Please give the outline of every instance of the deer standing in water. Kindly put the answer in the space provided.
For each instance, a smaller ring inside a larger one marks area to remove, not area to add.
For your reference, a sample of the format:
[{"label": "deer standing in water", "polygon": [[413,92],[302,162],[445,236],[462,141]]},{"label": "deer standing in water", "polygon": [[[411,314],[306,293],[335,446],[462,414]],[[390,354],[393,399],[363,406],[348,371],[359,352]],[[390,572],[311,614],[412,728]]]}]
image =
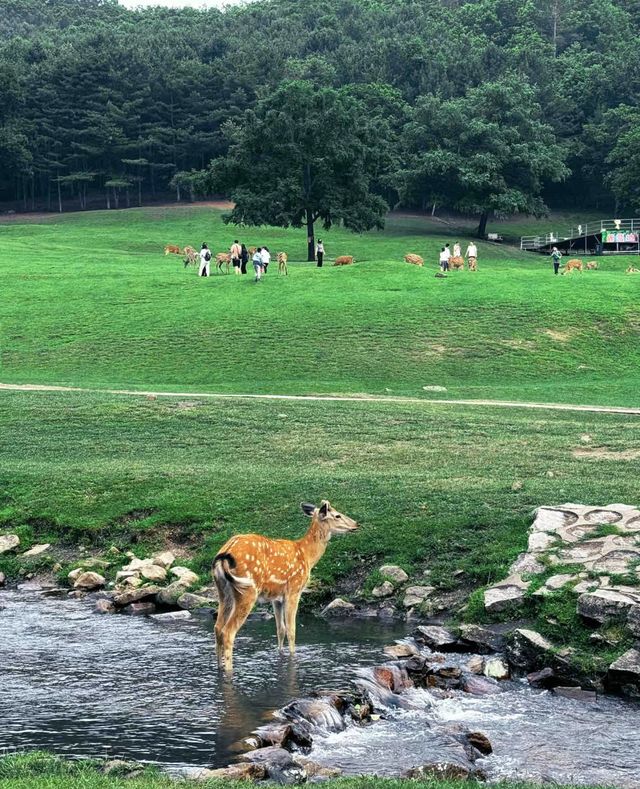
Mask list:
[{"label": "deer standing in water", "polygon": [[282,651],[286,634],[291,655],[295,653],[296,617],[301,594],[309,579],[311,571],[323,555],[332,535],[353,532],[359,525],[350,518],[338,512],[325,499],[318,508],[311,504],[301,504],[303,512],[313,520],[306,534],[298,540],[271,539],[257,534],[236,535],[223,545],[213,562],[213,575],[220,599],[215,629],[218,664],[229,672],[232,668],[233,647],[236,636],[258,599],[272,602],[276,626],[278,646]]}]

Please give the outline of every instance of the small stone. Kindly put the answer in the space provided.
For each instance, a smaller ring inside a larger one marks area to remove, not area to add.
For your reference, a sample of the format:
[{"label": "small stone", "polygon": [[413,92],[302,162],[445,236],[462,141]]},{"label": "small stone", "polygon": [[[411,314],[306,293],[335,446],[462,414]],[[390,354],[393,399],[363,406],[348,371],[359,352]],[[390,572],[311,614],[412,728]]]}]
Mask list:
[{"label": "small stone", "polygon": [[153,559],[141,559],[134,557],[128,564],[122,567],[122,571],[138,571],[145,567],[151,566],[153,563]]},{"label": "small stone", "polygon": [[159,582],[165,581],[167,576],[167,571],[163,567],[156,564],[155,564],[141,568],[140,573],[143,578],[150,581]]},{"label": "small stone", "polygon": [[197,574],[185,567],[172,567],[169,572],[177,577],[185,586],[192,586],[199,582],[199,578]]},{"label": "small stone", "polygon": [[410,608],[423,602],[435,589],[435,587],[429,586],[412,586],[406,589],[403,604],[405,608]]},{"label": "small stone", "polygon": [[523,482],[519,480],[517,480],[512,484],[511,489],[513,492],[517,492],[523,488]]},{"label": "small stone", "polygon": [[484,658],[478,655],[474,655],[469,658],[466,663],[464,667],[467,672],[478,675],[483,674],[484,668]]},{"label": "small stone", "polygon": [[406,582],[410,576],[401,568],[395,565],[384,565],[379,568],[379,573],[384,577],[398,584]]},{"label": "small stone", "polygon": [[349,616],[355,611],[355,605],[340,598],[336,598],[323,609],[320,615],[327,617],[332,617]]},{"label": "small stone", "polygon": [[377,598],[387,597],[393,594],[394,590],[393,584],[388,581],[384,581],[380,586],[373,588],[372,595]]},{"label": "small stone", "polygon": [[554,689],[555,695],[574,700],[590,703],[595,703],[597,700],[597,695],[595,691],[588,691],[578,687],[565,687],[559,686]]},{"label": "small stone", "polygon": [[549,469],[546,473],[546,476],[549,478],[554,478],[555,476],[555,475],[554,471],[550,470]]},{"label": "small stone", "polygon": [[589,443],[593,440],[592,439],[591,435],[587,434],[582,434],[580,438],[580,440],[584,443]]},{"label": "small stone", "polygon": [[92,571],[83,572],[74,580],[74,589],[91,590],[100,588],[105,585],[106,579],[97,573]]},{"label": "small stone", "polygon": [[164,551],[153,556],[152,560],[154,564],[161,567],[168,570],[175,561],[175,555],[170,551]]},{"label": "small stone", "polygon": [[0,534],[0,554],[6,553],[14,550],[19,547],[20,543],[20,539],[17,535],[11,534]]},{"label": "small stone", "polygon": [[420,641],[424,642],[429,648],[439,650],[446,650],[455,646],[458,642],[458,638],[449,630],[440,626],[419,626],[416,631],[416,638]]},{"label": "small stone", "polygon": [[528,581],[524,581],[520,574],[513,574],[503,581],[487,589],[484,594],[484,602],[486,611],[498,612],[515,605],[521,604],[525,598],[525,594],[530,584]]},{"label": "small stone", "polygon": [[545,587],[551,590],[556,590],[560,589],[570,582],[576,578],[576,576],[569,574],[559,574],[550,577],[545,583]]},{"label": "small stone", "polygon": [[428,385],[422,387],[424,391],[433,392],[440,392],[445,393],[448,391],[446,387],[437,385]]},{"label": "small stone", "polygon": [[115,612],[115,607],[112,601],[104,599],[101,599],[96,602],[94,609],[94,613],[106,614],[110,614]]},{"label": "small stone", "polygon": [[51,568],[53,573],[56,574],[60,572],[63,568],[62,564],[58,562],[56,562]]},{"label": "small stone", "polygon": [[493,752],[493,748],[491,742],[485,734],[480,732],[470,732],[467,736],[467,741],[483,755],[488,755]]},{"label": "small stone", "polygon": [[22,554],[20,558],[30,558],[38,556],[43,554],[47,552],[51,546],[51,544],[40,544],[34,546]]},{"label": "small stone", "polygon": [[136,589],[143,585],[143,581],[139,577],[135,576],[131,576],[126,578],[124,582],[125,586],[127,587]]},{"label": "small stone", "polygon": [[134,602],[124,608],[124,612],[133,615],[149,615],[155,613],[157,607],[151,602]]},{"label": "small stone", "polygon": [[213,607],[213,602],[209,598],[201,597],[195,594],[189,593],[184,593],[177,599],[177,605],[181,608],[190,611],[205,608],[209,609]]},{"label": "small stone", "polygon": [[116,606],[123,607],[132,603],[142,601],[148,598],[155,597],[161,588],[153,584],[136,589],[132,589],[123,591],[116,594],[113,599]]},{"label": "small stone", "polygon": [[490,678],[479,676],[474,674],[464,678],[462,687],[465,692],[474,695],[493,695],[502,691],[501,690],[496,681]]},{"label": "small stone", "polygon": [[419,654],[419,651],[415,645],[408,642],[403,642],[397,644],[386,646],[384,649],[384,654],[389,657],[397,659],[407,658]]},{"label": "small stone", "polygon": [[122,581],[125,581],[130,578],[139,578],[139,570],[121,570],[116,573],[116,582],[118,583]]},{"label": "small stone", "polygon": [[179,611],[175,611],[158,614],[153,614],[150,618],[162,623],[170,623],[190,620],[192,618],[192,614],[187,610],[181,610]]},{"label": "small stone", "polygon": [[509,669],[505,662],[500,658],[493,658],[486,661],[484,668],[484,676],[498,680],[505,680],[509,678]]}]

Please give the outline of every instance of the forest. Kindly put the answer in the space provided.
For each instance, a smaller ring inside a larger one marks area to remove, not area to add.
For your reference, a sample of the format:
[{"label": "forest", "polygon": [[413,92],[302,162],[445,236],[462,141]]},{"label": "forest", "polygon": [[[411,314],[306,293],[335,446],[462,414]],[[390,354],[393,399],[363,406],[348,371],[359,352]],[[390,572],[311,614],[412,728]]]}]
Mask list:
[{"label": "forest", "polygon": [[[165,199],[186,200],[205,194],[229,195],[241,207],[234,221],[304,224],[305,213],[298,210],[313,190],[318,191],[306,219],[322,219],[327,226],[337,219],[356,230],[378,225],[388,207],[430,208],[435,205],[479,216],[481,230],[488,214],[543,213],[547,206],[634,212],[640,205],[640,96],[639,0],[262,0],[225,9],[124,9],[114,0],[0,0],[0,205],[5,210],[74,210],[92,207],[117,208]],[[253,198],[260,191],[272,208]],[[296,193],[289,206],[282,192]]]}]

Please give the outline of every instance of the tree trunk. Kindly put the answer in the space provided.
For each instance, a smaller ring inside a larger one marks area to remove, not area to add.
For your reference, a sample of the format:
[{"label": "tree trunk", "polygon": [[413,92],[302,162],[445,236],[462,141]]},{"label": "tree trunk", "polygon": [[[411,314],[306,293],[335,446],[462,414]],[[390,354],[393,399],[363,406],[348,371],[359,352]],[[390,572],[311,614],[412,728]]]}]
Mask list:
[{"label": "tree trunk", "polygon": [[62,213],[63,211],[61,195],[61,185],[59,179],[57,182],[58,203],[58,207],[59,213]]},{"label": "tree trunk", "polygon": [[110,209],[111,208],[110,197],[109,189],[107,186],[106,191],[106,205],[107,209]]},{"label": "tree trunk", "polygon": [[315,248],[314,225],[314,219],[311,210],[307,209],[306,212],[307,239],[308,249],[308,262],[313,262],[315,259]]},{"label": "tree trunk", "polygon": [[176,200],[177,202],[181,202],[181,193],[180,186],[177,182],[176,187]]},{"label": "tree trunk", "polygon": [[477,234],[478,238],[485,238],[486,234],[486,229],[489,216],[489,211],[483,211],[480,217],[480,219]]}]

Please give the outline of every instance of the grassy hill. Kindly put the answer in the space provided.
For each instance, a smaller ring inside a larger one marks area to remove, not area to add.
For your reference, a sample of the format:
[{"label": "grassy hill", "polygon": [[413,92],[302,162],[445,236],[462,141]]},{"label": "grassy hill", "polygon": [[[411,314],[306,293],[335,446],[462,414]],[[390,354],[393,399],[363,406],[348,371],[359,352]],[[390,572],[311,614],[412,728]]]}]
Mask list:
[{"label": "grassy hill", "polygon": [[[432,397],[423,386],[446,386],[448,397],[580,402],[621,405],[637,403],[640,357],[637,309],[640,279],[623,275],[630,258],[601,258],[601,271],[554,278],[548,259],[499,245],[480,244],[480,272],[453,272],[447,280],[434,279],[438,249],[445,241],[465,240],[462,227],[415,216],[391,216],[385,231],[356,236],[338,229],[324,235],[329,255],[355,254],[358,264],[349,268],[319,270],[304,262],[304,232],[268,228],[239,230],[223,226],[219,212],[202,206],[67,215],[44,220],[0,224],[1,350],[0,381],[188,391],[303,393],[368,393]],[[205,239],[215,251],[226,249],[236,235],[250,245],[266,243],[273,251],[286,250],[293,262],[286,280],[273,271],[257,287],[250,277],[216,276],[204,281],[162,250],[165,243],[200,245]],[[429,263],[423,270],[401,262],[407,251],[421,253]],[[518,231],[528,230],[521,219]]]}]

